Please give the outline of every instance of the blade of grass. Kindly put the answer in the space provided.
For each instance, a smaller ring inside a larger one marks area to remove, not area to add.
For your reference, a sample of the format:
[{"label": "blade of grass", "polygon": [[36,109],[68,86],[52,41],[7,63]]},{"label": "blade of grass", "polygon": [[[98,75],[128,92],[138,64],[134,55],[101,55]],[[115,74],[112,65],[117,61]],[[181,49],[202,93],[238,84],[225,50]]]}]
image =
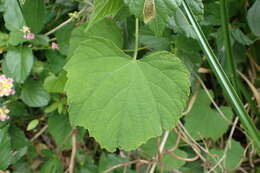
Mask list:
[{"label": "blade of grass", "polygon": [[189,20],[197,36],[204,51],[207,56],[207,59],[210,65],[222,88],[226,93],[228,97],[229,101],[236,113],[239,117],[241,122],[247,133],[252,139],[259,152],[260,150],[260,134],[258,130],[256,128],[250,117],[244,108],[244,107],[238,95],[232,85],[229,79],[223,69],[214,53],[209,44],[201,28],[191,10],[186,2],[186,0],[182,0],[182,4]]},{"label": "blade of grass", "polygon": [[231,81],[239,96],[238,81],[238,79],[236,71],[236,66],[234,61],[232,48],[230,36],[229,23],[228,11],[227,2],[226,0],[220,0],[221,23],[222,27],[224,36],[224,42],[225,52],[227,60],[228,66],[227,74]]}]

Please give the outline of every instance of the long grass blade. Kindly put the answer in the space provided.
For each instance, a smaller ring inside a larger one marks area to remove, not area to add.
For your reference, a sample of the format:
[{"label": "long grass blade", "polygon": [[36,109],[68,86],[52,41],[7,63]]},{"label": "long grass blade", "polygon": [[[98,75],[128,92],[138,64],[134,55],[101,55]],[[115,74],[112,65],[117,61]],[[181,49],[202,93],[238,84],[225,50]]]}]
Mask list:
[{"label": "long grass blade", "polygon": [[238,94],[239,96],[238,81],[238,77],[236,71],[236,66],[234,61],[232,48],[230,36],[229,23],[228,11],[227,2],[226,0],[220,0],[220,5],[221,19],[221,23],[223,31],[224,39],[225,52],[228,66],[227,73],[227,74]]},{"label": "long grass blade", "polygon": [[258,130],[256,128],[252,120],[244,108],[243,104],[231,83],[229,79],[224,71],[217,58],[210,46],[201,28],[192,12],[187,3],[186,0],[182,0],[182,4],[189,20],[196,34],[205,53],[207,55],[207,59],[210,65],[222,88],[226,93],[228,97],[229,101],[239,118],[249,137],[251,137],[258,151],[260,151],[260,134]]}]

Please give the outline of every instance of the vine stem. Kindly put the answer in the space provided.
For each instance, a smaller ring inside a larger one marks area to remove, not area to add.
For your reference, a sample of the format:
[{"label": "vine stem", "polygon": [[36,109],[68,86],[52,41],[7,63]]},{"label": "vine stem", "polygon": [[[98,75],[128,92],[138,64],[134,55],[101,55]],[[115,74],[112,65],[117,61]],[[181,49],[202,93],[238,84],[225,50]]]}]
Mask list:
[{"label": "vine stem", "polygon": [[36,135],[32,137],[30,141],[32,142],[36,139],[46,131],[48,127],[48,125],[45,125]]},{"label": "vine stem", "polygon": [[137,59],[138,51],[139,36],[139,20],[140,19],[136,18],[135,23],[135,39],[134,52],[133,59],[136,60]]},{"label": "vine stem", "polygon": [[[75,18],[71,17],[65,21],[53,29],[43,35],[48,36],[53,33],[60,29],[74,20],[74,19]],[[78,15],[79,15],[84,12],[86,8],[82,8],[78,13]]]},{"label": "vine stem", "polygon": [[[169,135],[169,130],[168,130],[166,131],[165,131],[162,142],[160,144],[158,153],[157,158],[157,159],[160,158],[161,153],[162,154],[166,143]],[[158,161],[157,161],[153,163],[149,172],[150,173],[154,173],[155,169],[157,165]]]}]

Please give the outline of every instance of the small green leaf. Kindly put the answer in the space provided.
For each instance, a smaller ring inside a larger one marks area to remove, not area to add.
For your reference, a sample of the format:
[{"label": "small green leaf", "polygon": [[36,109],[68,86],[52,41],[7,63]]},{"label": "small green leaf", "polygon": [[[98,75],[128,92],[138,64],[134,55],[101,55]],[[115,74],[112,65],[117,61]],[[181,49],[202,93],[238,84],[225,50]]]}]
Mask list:
[{"label": "small green leaf", "polygon": [[14,125],[12,125],[9,129],[9,131],[11,139],[11,145],[13,149],[17,149],[18,150],[28,146],[29,145],[29,141],[26,137],[23,131]]},{"label": "small green leaf", "polygon": [[66,75],[66,73],[62,72],[64,73],[61,73],[58,77],[53,74],[47,77],[44,82],[44,87],[46,90],[46,91],[54,93],[60,93],[64,91],[64,87],[67,80]]},{"label": "small green leaf", "polygon": [[254,43],[254,41],[252,40],[239,29],[235,29],[231,31],[231,33],[234,39],[239,43],[243,45],[249,46],[250,45]]},{"label": "small green leaf", "polygon": [[191,25],[188,21],[186,17],[183,13],[181,9],[178,9],[173,17],[171,18],[170,22],[171,22],[170,24],[176,32],[184,34],[185,36],[191,38],[195,39],[197,38],[195,33]]},{"label": "small green leaf", "polygon": [[[196,99],[196,101],[192,108],[192,109],[189,114],[185,117],[185,126],[190,134],[194,139],[211,138],[214,140],[216,140],[220,137],[227,131],[229,126],[229,122],[228,122],[223,118],[221,116],[217,111],[210,108],[210,104],[211,102],[205,91],[200,91]],[[227,120],[231,121],[233,116],[231,108],[222,106],[221,105],[220,109],[224,114],[226,116]]]},{"label": "small green leaf", "polygon": [[189,4],[189,5],[195,16],[197,17],[198,21],[202,21],[204,17],[204,9],[203,0],[190,0],[186,2]]},{"label": "small green leaf", "polygon": [[[157,138],[153,138],[149,140],[139,148],[143,151],[143,152],[145,156],[148,156],[152,158],[153,157],[157,154],[158,154],[158,147]],[[174,145],[175,146],[177,139],[177,135],[173,131],[171,132],[170,132],[166,143],[164,148],[167,150],[167,149],[171,149]]]},{"label": "small green leaf", "polygon": [[1,129],[0,130],[0,157],[1,155],[0,160],[0,170],[4,170],[7,169],[7,168],[11,162],[13,157],[12,154],[11,146],[10,137],[8,133],[8,129],[9,127],[7,126]]},{"label": "small green leaf", "polygon": [[[70,107],[70,120],[74,126],[77,125],[89,129],[90,134],[95,137],[102,146],[110,151],[114,151],[118,147],[128,150],[135,149],[152,137],[160,136],[163,129],[170,129],[174,127],[179,119],[188,99],[190,85],[188,72],[184,65],[175,55],[168,52],[159,52],[151,54],[141,59],[136,61],[124,53],[110,41],[99,38],[94,39],[89,39],[83,42],[66,65],[65,68],[68,73],[68,80],[65,89],[67,93]],[[105,132],[110,131],[110,133]]]},{"label": "small green leaf", "polygon": [[[120,29],[115,21],[111,19],[103,19],[95,24],[90,28],[89,29],[85,29],[85,34],[88,38],[91,37],[101,37],[112,41],[120,48],[124,47],[123,46],[123,33],[121,29]],[[108,31],[110,32],[107,32]]]},{"label": "small green leaf", "polygon": [[[146,157],[149,156],[150,158],[151,159],[157,155],[158,153],[158,145],[157,140],[158,139],[155,138],[151,139],[146,143],[140,147],[140,148]],[[173,168],[177,169],[181,167],[181,166],[185,164],[185,161],[179,160],[175,158],[168,154],[165,154],[162,159],[163,165],[165,171],[169,171]],[[177,137],[176,133],[172,132],[169,135],[169,136],[165,145],[165,150],[170,149],[176,145]],[[172,153],[179,156],[185,158],[187,157],[187,154],[183,151],[179,149],[177,149]]]},{"label": "small green leaf", "polygon": [[[178,169],[183,166],[186,162],[183,160],[178,159],[173,156],[172,156],[169,154],[166,155],[165,154],[162,160],[164,164],[163,167],[165,171],[170,171],[174,169]],[[187,158],[187,153],[179,149],[177,149],[173,152],[174,154],[175,155],[183,158]]]},{"label": "small green leaf", "polygon": [[46,108],[45,108],[44,112],[45,110],[45,113],[49,113],[55,111],[58,107],[59,103],[58,102],[54,102],[54,103],[50,105]]},{"label": "small green leaf", "polygon": [[[122,48],[123,46],[123,34],[122,30],[118,27],[115,21],[111,19],[104,19],[100,21],[95,23],[93,26],[88,29],[87,28],[87,24],[89,23],[84,23],[78,27],[75,28],[72,32],[70,42],[69,56],[71,56],[73,52],[81,43],[83,41],[89,38],[94,37],[100,37],[113,41],[118,47]],[[109,31],[109,32],[106,31],[110,30]]]},{"label": "small green leaf", "polygon": [[[231,140],[231,144],[228,149],[226,155],[225,159],[221,162],[221,166],[225,168],[226,172],[231,172],[236,170],[236,168],[238,168],[241,162],[242,160],[243,162],[243,154],[244,150],[240,143],[233,140]],[[214,159],[210,157],[209,157],[212,164],[213,165],[217,164],[220,159],[222,159],[224,152],[225,151],[215,148],[213,149],[211,149],[210,152],[214,157]],[[218,172],[222,171],[217,166],[216,171]]]},{"label": "small green leaf", "polygon": [[149,30],[146,28],[142,28],[140,32],[140,42],[145,45],[149,47],[149,48],[153,48],[155,50],[169,50],[171,43],[171,37],[170,35],[158,37],[154,36],[153,32]]},{"label": "small green leaf", "polygon": [[13,46],[17,46],[22,43],[26,41],[23,36],[24,36],[24,33],[20,30],[13,30],[15,31],[11,31],[9,35],[8,44],[12,45]]},{"label": "small green leaf", "polygon": [[41,107],[45,106],[49,103],[50,97],[48,93],[44,90],[41,83],[39,82],[33,81],[29,80],[31,81],[27,81],[23,86],[21,94],[21,98],[26,105],[33,107]]},{"label": "small green leaf", "polygon": [[56,32],[55,35],[57,39],[57,42],[59,46],[59,52],[64,55],[67,55],[68,54],[69,46],[69,41],[71,34],[72,31],[74,27],[74,24],[72,23],[67,25],[66,25]]},{"label": "small green leaf", "polygon": [[16,82],[23,83],[29,75],[31,71],[33,64],[33,56],[31,48],[25,47],[20,47],[16,48],[13,48],[9,49],[5,57],[3,64],[3,70],[6,75],[14,79]]},{"label": "small green leaf", "polygon": [[0,32],[0,48],[1,48],[7,45],[8,38],[8,34],[7,34]]},{"label": "small green leaf", "polygon": [[22,28],[25,24],[24,20],[19,4],[17,0],[5,0],[4,9],[4,13],[5,27],[10,31],[18,30],[22,29]]},{"label": "small green leaf", "polygon": [[260,21],[259,23],[260,19],[260,0],[256,0],[254,4],[252,6],[248,11],[247,18],[248,24],[253,34],[257,36],[260,36]]},{"label": "small green leaf", "polygon": [[55,116],[50,116],[48,119],[48,129],[50,133],[53,137],[54,138],[57,145],[59,147],[63,148],[62,144],[63,145],[65,145],[65,147],[69,148],[71,144],[70,143],[70,136],[72,128],[71,127],[69,122],[68,117],[67,115],[53,115]]},{"label": "small green leaf", "polygon": [[47,161],[42,165],[40,169],[40,173],[64,173],[63,168],[61,161],[57,158],[51,158],[51,159]]},{"label": "small green leaf", "polygon": [[[100,160],[98,168],[98,171],[97,172],[101,173],[115,165],[121,164],[127,161],[128,160],[123,159],[120,157],[116,155],[111,155],[113,154],[108,155],[102,154]],[[119,168],[118,170],[119,172],[123,172],[123,168]]]},{"label": "small green leaf", "polygon": [[24,116],[29,116],[30,114],[28,113],[26,105],[23,102],[19,101],[13,101],[15,102],[11,102],[8,106],[8,107],[10,110],[10,115],[14,116],[15,118],[21,116],[21,117]]},{"label": "small green leaf", "polygon": [[46,12],[44,0],[26,0],[24,4],[23,6],[22,4],[22,10],[24,18],[26,22],[27,26],[29,26],[32,32],[37,33],[41,31],[44,25]]},{"label": "small green leaf", "polygon": [[27,129],[25,130],[29,131],[34,129],[38,126],[39,122],[39,120],[37,119],[33,119],[35,120],[30,121],[28,125],[27,124]]},{"label": "small green leaf", "polygon": [[88,27],[87,25],[87,29],[91,28],[95,23],[101,20],[106,17],[110,16],[114,17],[117,13],[123,6],[123,4],[122,0],[98,0],[100,1],[95,1],[95,8],[90,17]]},{"label": "small green leaf", "polygon": [[47,59],[47,63],[44,64],[47,66],[48,71],[49,71],[56,74],[57,73],[58,73],[63,70],[62,69],[65,63],[65,57],[56,51],[46,51],[45,56],[46,54]]}]

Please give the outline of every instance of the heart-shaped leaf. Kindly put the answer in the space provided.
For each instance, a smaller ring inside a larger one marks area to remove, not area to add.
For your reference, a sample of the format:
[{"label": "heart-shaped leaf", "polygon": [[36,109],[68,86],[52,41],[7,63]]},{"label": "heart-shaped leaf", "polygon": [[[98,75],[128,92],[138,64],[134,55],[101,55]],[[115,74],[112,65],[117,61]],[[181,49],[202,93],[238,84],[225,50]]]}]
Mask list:
[{"label": "heart-shaped leaf", "polygon": [[101,146],[113,152],[117,147],[128,150],[135,149],[150,138],[161,135],[163,129],[170,129],[174,127],[180,117],[188,99],[190,83],[189,80],[189,74],[183,63],[174,55],[168,52],[161,52],[153,53],[139,60],[134,60],[123,52],[111,41],[99,38],[93,38],[87,40],[80,45],[65,67],[68,74],[68,80],[65,89],[67,93],[70,107],[70,120],[73,125],[83,126],[88,129],[91,135],[95,137]]}]

